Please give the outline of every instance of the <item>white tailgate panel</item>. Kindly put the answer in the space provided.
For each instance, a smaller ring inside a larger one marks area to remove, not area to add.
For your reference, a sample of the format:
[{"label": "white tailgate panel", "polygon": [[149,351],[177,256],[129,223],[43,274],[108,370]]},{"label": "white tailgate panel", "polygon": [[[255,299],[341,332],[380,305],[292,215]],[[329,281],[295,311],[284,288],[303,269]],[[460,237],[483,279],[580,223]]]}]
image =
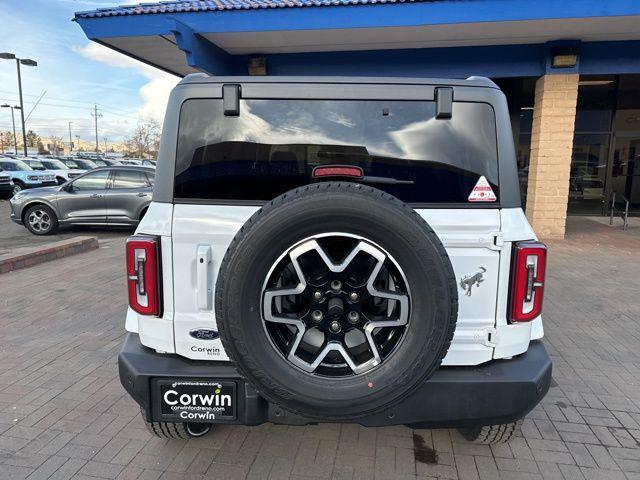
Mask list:
[{"label": "white tailgate panel", "polygon": [[[218,205],[187,205],[176,204],[174,208],[173,237],[174,279],[174,299],[175,307],[174,324],[176,353],[193,359],[228,360],[219,338],[214,340],[197,340],[189,334],[190,330],[207,328],[217,330],[214,314],[214,301],[215,281],[221,262],[232,239],[246,221],[259,207],[222,206]],[[211,248],[210,253],[211,262],[208,288],[210,297],[208,302],[209,308],[198,308],[199,294],[201,302],[203,293],[198,291],[197,259],[199,250],[207,246]]]},{"label": "white tailgate panel", "polygon": [[[443,365],[474,365],[491,360],[493,355],[493,346],[488,343],[488,336],[495,327],[495,321],[498,287],[500,251],[495,244],[496,234],[500,233],[500,215],[498,209],[462,209],[434,210],[418,209],[418,213],[425,219],[436,232],[446,248],[454,270],[458,289],[459,307],[457,327],[448,353],[443,361]],[[464,276],[473,275],[478,272],[482,272],[482,280],[480,284],[473,283],[470,296],[460,283]]]},{"label": "white tailgate panel", "polygon": [[[213,308],[213,293],[218,270],[230,242],[244,223],[259,208],[215,205],[189,205],[175,204],[172,235],[173,244],[174,296],[175,309],[174,324],[176,353],[193,359],[228,360],[219,340],[197,340],[189,335],[190,330],[206,328],[217,330]],[[474,365],[490,360],[493,354],[493,347],[487,343],[487,335],[495,326],[495,319],[500,253],[494,243],[494,235],[500,231],[500,215],[498,209],[422,210],[418,213],[426,219],[442,240],[450,256],[455,273],[460,301],[458,324],[452,345],[444,361],[445,365]],[[198,308],[208,304],[203,298],[202,266],[200,280],[197,273],[197,263],[198,251],[207,251],[210,246],[211,274],[207,276],[211,285],[207,286],[210,308]],[[473,284],[471,295],[467,296],[460,285],[461,278],[481,271],[480,267],[484,268],[481,284]]]}]

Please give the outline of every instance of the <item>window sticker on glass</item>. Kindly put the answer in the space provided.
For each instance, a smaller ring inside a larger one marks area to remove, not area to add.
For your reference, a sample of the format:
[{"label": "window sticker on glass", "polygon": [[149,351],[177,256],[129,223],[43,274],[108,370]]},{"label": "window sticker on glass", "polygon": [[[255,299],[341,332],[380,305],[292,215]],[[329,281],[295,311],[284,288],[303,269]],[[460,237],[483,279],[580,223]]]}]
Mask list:
[{"label": "window sticker on glass", "polygon": [[495,202],[497,198],[492,189],[489,183],[485,177],[481,176],[478,180],[471,193],[468,198],[468,202]]}]

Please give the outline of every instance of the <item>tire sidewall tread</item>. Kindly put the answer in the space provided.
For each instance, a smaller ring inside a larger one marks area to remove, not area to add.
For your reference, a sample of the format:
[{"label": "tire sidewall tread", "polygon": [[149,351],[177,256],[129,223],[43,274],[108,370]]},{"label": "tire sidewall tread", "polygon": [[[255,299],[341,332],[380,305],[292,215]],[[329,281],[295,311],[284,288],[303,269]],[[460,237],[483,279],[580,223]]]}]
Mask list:
[{"label": "tire sidewall tread", "polygon": [[[442,278],[443,294],[450,298],[448,318],[433,324],[434,333],[442,339],[440,347],[430,361],[427,352],[421,353],[413,364],[396,377],[392,383],[386,387],[386,391],[394,391],[399,388],[403,390],[402,398],[409,396],[438,368],[447,351],[452,340],[456,322],[458,305],[457,286],[451,265],[446,250],[433,230],[415,210],[394,197],[377,189],[359,184],[344,182],[328,182],[304,186],[284,194],[265,205],[247,220],[233,239],[221,264],[216,286],[216,312],[222,312],[226,305],[225,315],[220,315],[217,323],[223,346],[231,360],[235,362],[239,370],[262,395],[291,413],[319,418],[329,418],[315,414],[304,408],[297,408],[294,403],[288,401],[296,398],[296,394],[281,381],[274,379],[249,353],[250,349],[246,343],[241,326],[236,321],[227,323],[226,318],[241,318],[242,298],[228,299],[228,289],[233,280],[231,274],[243,269],[237,266],[250,260],[243,258],[243,251],[237,245],[252,244],[255,225],[259,222],[266,226],[272,216],[277,216],[281,207],[286,207],[290,210],[296,208],[303,211],[308,204],[313,202],[322,203],[323,198],[333,198],[336,194],[356,196],[361,200],[374,199],[391,212],[407,215],[410,220],[408,228],[412,229],[416,240],[409,246],[416,256],[421,255],[420,249],[436,251],[439,264],[432,265]],[[342,416],[331,414],[330,419],[356,418],[381,411],[389,407],[388,403],[381,406]],[[426,372],[421,377],[419,381],[415,381],[416,372]],[[428,231],[428,235],[419,236],[419,228]],[[405,386],[413,380],[413,384],[408,390]]]},{"label": "tire sidewall tread", "polygon": [[[51,207],[47,205],[39,203],[40,204],[33,205],[29,207],[24,215],[25,220],[24,225],[32,234],[40,236],[51,235],[55,234],[58,230],[59,224],[57,216]],[[38,209],[46,211],[49,216],[51,220],[51,227],[45,232],[37,232],[31,229],[28,220],[30,213],[34,210],[38,210]]]},{"label": "tire sidewall tread", "polygon": [[522,420],[519,420],[503,424],[465,428],[459,429],[460,432],[466,440],[474,443],[487,445],[508,443],[507,442],[520,431]]}]

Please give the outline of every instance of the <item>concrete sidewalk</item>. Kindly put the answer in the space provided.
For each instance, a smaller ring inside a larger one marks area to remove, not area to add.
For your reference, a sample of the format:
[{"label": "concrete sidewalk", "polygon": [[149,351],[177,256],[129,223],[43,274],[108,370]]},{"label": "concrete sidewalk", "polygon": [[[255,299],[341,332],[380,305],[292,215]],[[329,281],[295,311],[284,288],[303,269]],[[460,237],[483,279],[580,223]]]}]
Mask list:
[{"label": "concrete sidewalk", "polygon": [[574,232],[566,241],[551,243],[545,311],[546,345],[554,361],[554,383],[545,401],[524,421],[523,434],[507,445],[491,447],[466,443],[455,431],[394,428],[364,428],[357,425],[277,426],[244,427],[218,426],[210,436],[185,442],[152,438],[146,431],[134,402],[124,393],[117,377],[116,357],[123,334],[126,297],[123,250],[124,236],[112,239],[110,247],[56,261],[56,270],[44,264],[0,276],[0,478],[232,479],[238,478],[305,479],[414,479],[418,478],[477,479],[640,479],[640,297],[637,277],[640,270],[640,235],[636,229],[619,234],[593,221],[571,218],[570,227]]},{"label": "concrete sidewalk", "polygon": [[0,254],[0,274],[15,270],[29,267],[34,265],[99,248],[97,237],[77,236],[63,240],[52,242],[30,247],[20,247],[11,249],[10,253]]}]

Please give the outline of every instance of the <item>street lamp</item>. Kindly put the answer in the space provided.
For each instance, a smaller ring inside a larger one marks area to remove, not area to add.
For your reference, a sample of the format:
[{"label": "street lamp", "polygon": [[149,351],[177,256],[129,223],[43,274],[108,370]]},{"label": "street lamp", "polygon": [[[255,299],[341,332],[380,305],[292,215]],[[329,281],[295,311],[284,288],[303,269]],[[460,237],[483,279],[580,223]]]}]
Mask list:
[{"label": "street lamp", "polygon": [[30,66],[37,67],[37,62],[31,59],[21,59],[17,57],[12,53],[5,52],[0,54],[0,59],[15,60],[17,69],[20,106],[23,141],[24,156],[27,157],[27,146],[25,125],[24,112],[23,98],[22,91],[21,76],[20,65]]},{"label": "street lamp", "polygon": [[18,109],[20,110],[22,109],[18,106],[12,106],[8,104],[2,104],[4,105],[0,105],[0,108],[10,108],[11,110],[12,121],[13,127],[14,147],[15,153],[17,156],[17,140],[15,124],[14,111],[14,109]]},{"label": "street lamp", "polygon": [[71,126],[73,122],[68,122],[69,132],[69,140],[70,152],[74,151],[73,150],[73,144],[72,139]]}]

